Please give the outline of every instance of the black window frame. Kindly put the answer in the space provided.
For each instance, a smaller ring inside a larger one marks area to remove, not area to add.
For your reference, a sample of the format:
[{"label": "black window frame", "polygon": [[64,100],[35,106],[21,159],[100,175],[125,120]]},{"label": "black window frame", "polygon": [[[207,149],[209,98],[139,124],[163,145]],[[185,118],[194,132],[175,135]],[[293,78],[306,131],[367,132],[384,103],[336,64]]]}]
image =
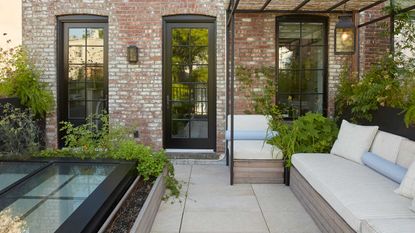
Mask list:
[{"label": "black window frame", "polygon": [[[322,69],[324,73],[323,76],[323,107],[323,116],[327,116],[328,112],[328,70],[329,46],[329,17],[325,16],[305,15],[299,14],[301,15],[285,15],[276,17],[275,30],[275,49],[276,53],[275,66],[276,67],[275,72],[277,86],[279,79],[279,23],[289,22],[308,23],[323,23],[325,32],[324,33],[324,42],[325,42],[322,46],[324,47],[323,56],[324,56],[323,67]],[[276,91],[275,102],[278,106],[279,102],[279,86]],[[300,112],[298,116],[302,116],[301,109],[301,88],[298,96],[300,96]],[[295,120],[294,118],[288,117],[284,117],[285,120]],[[300,72],[304,70],[303,69],[299,69]],[[301,80],[301,73],[300,78]]]},{"label": "black window frame", "polygon": [[67,120],[68,117],[67,106],[63,106],[65,101],[68,103],[67,94],[68,96],[68,86],[67,81],[64,80],[66,75],[67,68],[65,62],[65,49],[68,45],[64,38],[64,34],[65,24],[71,23],[101,26],[104,25],[104,59],[103,63],[104,77],[104,92],[105,90],[104,98],[106,103],[104,107],[106,112],[108,113],[108,80],[109,76],[108,67],[108,47],[109,42],[108,27],[108,17],[105,16],[83,14],[81,15],[64,15],[56,17],[57,23],[56,31],[57,35],[56,58],[57,75],[56,79],[57,89],[56,101],[57,105],[57,133],[58,137],[57,140],[59,149],[65,145],[62,139],[62,137],[66,134],[60,130],[60,122]]}]

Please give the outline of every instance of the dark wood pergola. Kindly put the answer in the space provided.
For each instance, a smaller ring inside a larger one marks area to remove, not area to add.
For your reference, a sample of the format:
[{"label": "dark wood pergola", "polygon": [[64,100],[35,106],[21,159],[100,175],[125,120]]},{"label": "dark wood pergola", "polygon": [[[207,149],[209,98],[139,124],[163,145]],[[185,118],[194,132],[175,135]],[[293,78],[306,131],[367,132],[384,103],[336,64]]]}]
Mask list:
[{"label": "dark wood pergola", "polygon": [[[227,35],[226,44],[226,75],[226,130],[230,130],[230,138],[226,142],[226,155],[227,163],[230,167],[230,184],[233,185],[234,181],[234,113],[235,107],[234,103],[235,73],[235,15],[239,13],[264,13],[287,14],[306,14],[310,15],[317,14],[344,14],[351,15],[357,20],[360,13],[382,4],[389,4],[393,10],[395,5],[395,0],[339,0],[335,1],[325,0],[229,0],[227,9],[226,30]],[[390,41],[390,51],[394,51],[394,26],[395,16],[415,9],[415,3],[410,3],[398,11],[392,12],[363,23],[355,23],[356,27],[356,41],[359,41],[360,35],[359,29],[378,22],[389,19]],[[354,56],[358,58],[361,52],[358,45]],[[227,119],[230,114],[230,120]],[[229,152],[228,145],[230,146]]]}]

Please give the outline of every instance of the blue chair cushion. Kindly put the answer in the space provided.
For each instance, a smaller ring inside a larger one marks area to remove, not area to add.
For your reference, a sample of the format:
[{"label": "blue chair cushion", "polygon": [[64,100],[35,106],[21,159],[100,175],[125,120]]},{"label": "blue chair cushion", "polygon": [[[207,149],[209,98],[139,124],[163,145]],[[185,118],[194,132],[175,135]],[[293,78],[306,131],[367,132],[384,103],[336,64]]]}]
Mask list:
[{"label": "blue chair cushion", "polygon": [[[274,132],[258,131],[247,130],[235,130],[234,133],[234,140],[265,140],[270,139],[278,133]],[[226,131],[226,139],[229,140],[230,140],[230,130]]]},{"label": "blue chair cushion", "polygon": [[362,159],[363,163],[370,168],[375,171],[394,181],[398,183],[401,183],[407,171],[407,169],[403,167],[385,159],[375,154],[370,152],[367,152],[363,155]]}]

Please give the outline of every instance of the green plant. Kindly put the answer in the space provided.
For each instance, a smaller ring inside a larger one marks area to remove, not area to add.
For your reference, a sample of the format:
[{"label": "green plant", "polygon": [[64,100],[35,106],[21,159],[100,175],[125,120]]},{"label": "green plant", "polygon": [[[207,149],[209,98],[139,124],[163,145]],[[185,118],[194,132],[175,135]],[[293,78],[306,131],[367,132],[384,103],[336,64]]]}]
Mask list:
[{"label": "green plant", "polygon": [[39,149],[39,131],[38,127],[36,123],[33,119],[33,115],[30,111],[12,107],[10,104],[7,104],[3,106],[0,105],[1,112],[0,123],[0,154],[4,156],[26,156]]},{"label": "green plant", "polygon": [[7,50],[0,49],[0,96],[7,97],[18,97],[22,105],[28,107],[37,116],[43,116],[52,109],[54,101],[53,100],[53,96],[46,83],[40,81],[41,73],[30,60],[27,51],[21,47],[18,47]]},{"label": "green plant", "polygon": [[37,156],[44,157],[74,157],[84,159],[94,159],[101,158],[133,161],[137,162],[137,170],[139,175],[145,180],[152,180],[162,174],[164,167],[167,167],[167,173],[165,177],[167,190],[170,190],[170,194],[177,197],[180,192],[180,184],[174,177],[174,168],[163,150],[158,151],[154,151],[149,147],[138,143],[131,137],[132,131],[124,127],[110,125],[108,115],[93,115],[87,118],[87,122],[83,125],[75,126],[68,122],[62,122],[63,126],[62,129],[67,134],[64,136],[65,148],[58,150],[50,149],[40,152]]},{"label": "green plant", "polygon": [[[336,99],[336,114],[341,117],[346,109],[351,111],[351,121],[358,122],[362,120],[371,121],[373,112],[381,106],[385,106],[403,109],[405,122],[407,126],[415,123],[415,56],[407,56],[415,50],[415,26],[412,15],[405,13],[396,15],[394,36],[398,37],[395,44],[395,50],[380,58],[378,62],[373,64],[371,68],[361,75],[360,79],[350,72],[349,66],[345,65],[341,74]],[[397,6],[393,8],[386,8],[386,12],[398,12],[400,8]]]},{"label": "green plant", "polygon": [[[275,104],[275,95],[276,91],[275,78],[275,68],[271,66],[253,67],[238,66],[236,69],[236,76],[240,82],[241,86],[240,90],[245,90],[245,97],[253,101],[251,103],[255,113],[260,114],[266,114],[266,112],[271,106]],[[251,113],[247,109],[245,113]]]},{"label": "green plant", "polygon": [[269,126],[271,130],[279,132],[277,133],[279,134],[266,142],[280,149],[283,153],[286,167],[291,167],[291,156],[296,153],[325,153],[329,151],[338,135],[338,128],[334,121],[324,117],[320,114],[314,113],[309,113],[293,121],[291,124],[283,121],[280,110],[276,106],[272,108],[271,118],[269,121]]}]

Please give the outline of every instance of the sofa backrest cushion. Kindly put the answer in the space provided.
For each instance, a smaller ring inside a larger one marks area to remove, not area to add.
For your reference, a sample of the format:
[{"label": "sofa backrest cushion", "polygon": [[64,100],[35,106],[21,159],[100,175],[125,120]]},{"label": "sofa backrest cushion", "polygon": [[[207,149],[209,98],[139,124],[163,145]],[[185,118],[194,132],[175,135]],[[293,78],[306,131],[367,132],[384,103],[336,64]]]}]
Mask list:
[{"label": "sofa backrest cushion", "polygon": [[415,141],[412,141],[408,139],[403,139],[405,140],[402,140],[399,151],[396,163],[406,168],[410,168],[409,167],[415,160]]},{"label": "sofa backrest cushion", "polygon": [[363,156],[362,159],[363,163],[367,166],[373,170],[386,177],[398,183],[401,183],[407,171],[407,169],[388,160],[383,158],[382,157],[370,152],[366,152]]},{"label": "sofa backrest cushion", "polygon": [[378,126],[363,126],[350,123],[343,119],[337,139],[334,144],[331,150],[331,154],[343,157],[347,159],[358,163],[363,164],[361,159],[364,153],[368,152],[373,142],[375,136],[378,130]]},{"label": "sofa backrest cushion", "polygon": [[371,147],[371,152],[385,159],[394,163],[396,162],[398,155],[400,147],[401,142],[404,138],[400,136],[385,132],[381,131],[378,131]]},{"label": "sofa backrest cushion", "polygon": [[415,162],[413,162],[408,169],[408,170],[398,189],[395,190],[395,192],[405,197],[413,199],[414,197],[415,199]]},{"label": "sofa backrest cushion", "polygon": [[[268,121],[265,115],[234,115],[234,127],[235,131],[245,131],[249,130],[256,131],[265,131],[265,133],[268,129]],[[230,124],[230,120],[231,118],[229,114],[228,119],[229,124]]]}]

